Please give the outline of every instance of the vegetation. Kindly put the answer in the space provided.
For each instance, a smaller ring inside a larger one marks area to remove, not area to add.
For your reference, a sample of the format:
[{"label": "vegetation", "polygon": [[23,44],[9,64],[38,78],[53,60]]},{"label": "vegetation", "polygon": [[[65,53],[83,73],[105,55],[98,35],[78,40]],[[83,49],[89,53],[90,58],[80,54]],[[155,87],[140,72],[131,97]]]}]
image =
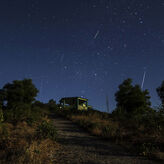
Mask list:
[{"label": "vegetation", "polygon": [[57,132],[53,124],[49,122],[45,121],[41,121],[43,122],[38,126],[36,131],[37,133],[36,134],[37,138],[41,139],[45,139],[48,138],[55,141],[57,137],[55,136],[57,136]]},{"label": "vegetation", "polygon": [[0,163],[8,163],[14,161],[11,163],[31,163],[51,163],[53,160],[53,156],[56,151],[60,146],[56,143],[57,132],[54,126],[47,117],[50,113],[50,107],[47,105],[35,100],[35,98],[37,95],[38,91],[33,84],[31,79],[25,79],[23,80],[17,80],[7,84],[0,90],[0,150]]},{"label": "vegetation", "polygon": [[12,82],[14,83],[9,83],[4,86],[1,90],[0,93],[2,107],[5,104],[8,109],[14,107],[12,106],[17,106],[19,103],[24,104],[26,104],[31,105],[31,104],[35,99],[35,98],[37,95],[38,91],[36,87],[32,84],[32,80],[30,79],[26,79],[22,80],[16,80]]},{"label": "vegetation", "polygon": [[117,104],[117,106],[116,111],[121,112],[128,115],[131,114],[133,115],[135,113],[143,113],[150,109],[150,104],[151,106],[150,99],[150,98],[148,90],[142,91],[139,85],[132,86],[132,79],[127,79],[119,86],[119,90],[116,92],[115,96]]},{"label": "vegetation", "polygon": [[[164,119],[163,106],[159,107],[156,109],[151,108],[150,98],[148,90],[142,91],[139,85],[132,85],[132,79],[127,79],[119,86],[119,90],[116,92],[115,97],[117,102],[117,106],[115,110],[111,114],[107,113],[100,112],[95,110],[82,111],[70,110],[59,110],[57,113],[65,117],[66,117],[79,125],[84,128],[93,135],[94,135],[113,141],[126,147],[130,150],[144,156],[164,160]],[[162,90],[161,88],[160,94]]]},{"label": "vegetation", "polygon": [[120,85],[115,95],[115,97],[117,104],[116,108],[111,114],[90,109],[87,111],[78,111],[74,109],[70,110],[63,109],[52,99],[46,104],[36,100],[36,98],[38,91],[30,79],[25,79],[23,80],[17,80],[7,84],[0,90],[0,163],[7,163],[10,161],[14,161],[14,163],[51,163],[53,160],[53,155],[60,147],[57,143],[57,132],[54,126],[48,116],[54,114],[66,117],[84,128],[93,135],[101,137],[107,140],[113,141],[126,147],[130,150],[144,156],[156,158],[164,160],[164,82],[157,88],[157,92],[161,100],[161,106],[154,108],[151,107],[150,97],[148,90],[141,90],[140,85],[132,85],[132,79],[127,79]]},{"label": "vegetation", "polygon": [[159,97],[160,97],[163,107],[164,105],[164,80],[161,85],[161,86],[156,89]]}]

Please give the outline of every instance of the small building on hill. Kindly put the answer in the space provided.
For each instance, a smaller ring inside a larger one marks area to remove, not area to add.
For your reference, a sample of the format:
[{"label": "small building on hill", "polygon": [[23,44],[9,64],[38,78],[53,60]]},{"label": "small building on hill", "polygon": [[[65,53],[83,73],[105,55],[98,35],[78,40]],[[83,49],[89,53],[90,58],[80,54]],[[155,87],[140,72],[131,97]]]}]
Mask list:
[{"label": "small building on hill", "polygon": [[66,97],[64,98],[63,98],[59,101],[61,106],[65,108],[66,110],[67,108],[70,109],[85,110],[88,110],[88,99],[83,98],[79,97]]}]

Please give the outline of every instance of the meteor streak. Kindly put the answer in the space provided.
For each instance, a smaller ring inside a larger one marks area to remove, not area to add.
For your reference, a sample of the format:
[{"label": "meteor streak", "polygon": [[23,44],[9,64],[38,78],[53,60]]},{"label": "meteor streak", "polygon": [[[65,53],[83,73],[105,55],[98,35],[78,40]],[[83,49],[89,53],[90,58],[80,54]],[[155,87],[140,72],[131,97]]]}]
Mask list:
[{"label": "meteor streak", "polygon": [[98,30],[95,35],[94,38],[95,40],[97,38],[100,32],[99,30]]},{"label": "meteor streak", "polygon": [[143,89],[144,84],[146,75],[146,71],[145,70],[143,77],[142,84],[141,85],[141,89]]}]

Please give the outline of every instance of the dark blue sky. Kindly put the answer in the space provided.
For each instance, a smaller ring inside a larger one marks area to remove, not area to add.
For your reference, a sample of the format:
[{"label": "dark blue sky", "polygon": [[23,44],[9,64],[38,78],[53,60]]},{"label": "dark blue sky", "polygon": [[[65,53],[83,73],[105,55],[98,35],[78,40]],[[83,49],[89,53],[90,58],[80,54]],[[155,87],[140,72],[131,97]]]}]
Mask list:
[{"label": "dark blue sky", "polygon": [[114,94],[117,90],[118,85],[124,80],[129,77],[133,79],[134,84],[141,84],[144,72],[146,70],[146,76],[144,85],[144,89],[149,89],[153,106],[160,103],[155,90],[161,83],[164,79],[164,1],[162,0],[0,0],[0,88],[6,83],[17,79],[32,78],[34,83],[40,91],[38,99],[45,102],[52,98],[58,101],[61,97],[72,96],[83,96],[89,99],[89,104],[100,110],[106,110],[106,94],[109,97],[110,109],[113,110],[115,106]]}]

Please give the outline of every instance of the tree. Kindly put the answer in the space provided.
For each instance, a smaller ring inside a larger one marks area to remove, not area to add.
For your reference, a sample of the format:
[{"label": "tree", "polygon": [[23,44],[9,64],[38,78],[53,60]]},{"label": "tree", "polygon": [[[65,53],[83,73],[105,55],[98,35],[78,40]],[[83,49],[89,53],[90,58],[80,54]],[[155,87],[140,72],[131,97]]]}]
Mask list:
[{"label": "tree", "polygon": [[21,103],[22,104],[29,104],[29,105],[34,101],[36,96],[37,96],[38,91],[37,89],[32,82],[32,80],[30,79],[26,79],[22,80],[16,80],[11,83],[6,84],[0,92],[1,97],[0,95],[1,99],[2,105],[6,100],[6,104],[8,108],[11,108],[16,105]]},{"label": "tree", "polygon": [[4,104],[5,96],[6,98],[4,90],[2,89],[0,89],[0,108],[2,108]]},{"label": "tree", "polygon": [[52,99],[50,99],[48,103],[50,105],[56,105],[56,101]]},{"label": "tree", "polygon": [[47,104],[50,110],[52,110],[52,111],[56,109],[57,105],[56,106],[56,101],[52,99],[51,98]]},{"label": "tree", "polygon": [[34,107],[45,108],[46,107],[46,103],[45,105],[44,103],[39,101],[40,100],[36,100],[32,105]]},{"label": "tree", "polygon": [[164,80],[161,85],[162,86],[160,86],[156,89],[157,93],[161,100],[162,104],[163,107],[164,105]]},{"label": "tree", "polygon": [[117,108],[123,110],[124,113],[132,113],[137,111],[135,110],[139,110],[142,111],[146,109],[150,108],[151,103],[150,102],[150,98],[148,90],[146,90],[142,91],[139,85],[132,86],[132,79],[128,78],[130,79],[125,80],[120,86],[119,84],[119,90],[116,92],[115,97],[115,98],[117,102]]}]

